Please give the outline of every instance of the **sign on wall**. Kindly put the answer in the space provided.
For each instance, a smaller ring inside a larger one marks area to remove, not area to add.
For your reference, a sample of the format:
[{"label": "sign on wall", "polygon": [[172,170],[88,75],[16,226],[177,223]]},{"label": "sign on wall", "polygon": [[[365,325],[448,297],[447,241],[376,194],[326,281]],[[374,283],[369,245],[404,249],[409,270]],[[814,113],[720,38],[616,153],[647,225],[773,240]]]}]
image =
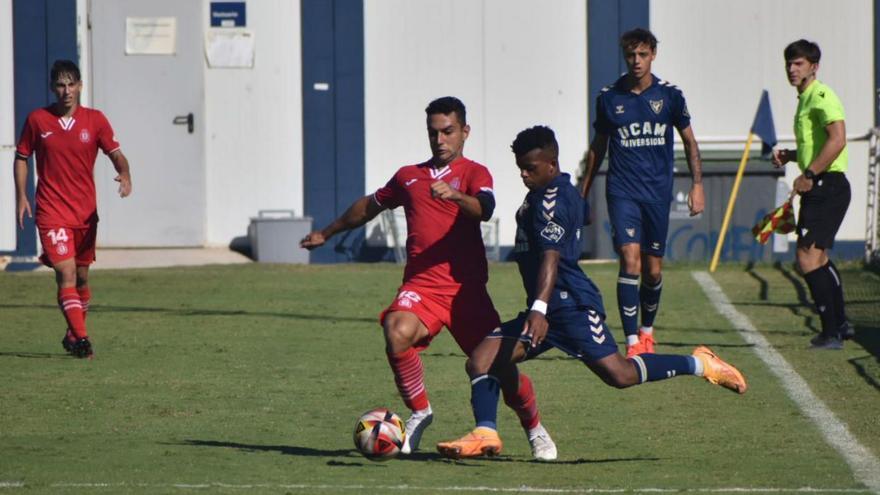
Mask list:
[{"label": "sign on wall", "polygon": [[177,17],[126,17],[126,37],[125,55],[172,55],[176,53]]},{"label": "sign on wall", "polygon": [[227,30],[223,29],[211,29],[206,35],[205,49],[209,68],[250,68],[254,67],[255,48],[253,32],[242,29]]},{"label": "sign on wall", "polygon": [[240,1],[238,2],[211,2],[210,7],[210,23],[211,27],[246,27],[246,13],[245,2]]}]

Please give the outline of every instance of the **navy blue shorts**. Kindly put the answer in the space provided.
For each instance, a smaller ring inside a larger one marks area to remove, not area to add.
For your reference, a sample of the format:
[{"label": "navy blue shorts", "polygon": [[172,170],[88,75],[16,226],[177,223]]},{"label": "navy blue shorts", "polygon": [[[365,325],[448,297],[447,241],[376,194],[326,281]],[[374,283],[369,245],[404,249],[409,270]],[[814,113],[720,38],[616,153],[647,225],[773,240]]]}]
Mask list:
[{"label": "navy blue shorts", "polygon": [[666,242],[669,223],[669,213],[671,203],[648,203],[640,202],[627,198],[608,196],[607,201],[609,218],[612,229],[612,235],[613,243],[616,249],[623,245],[633,243],[640,243],[642,252],[661,257],[665,254]]},{"label": "navy blue shorts", "polygon": [[548,314],[549,328],[545,340],[538,346],[532,349],[530,337],[521,334],[528,312],[521,312],[515,319],[502,323],[501,327],[490,334],[488,338],[515,338],[527,344],[526,360],[533,358],[555,347],[569,355],[586,363],[599,360],[618,351],[617,345],[601,314],[590,308],[582,307],[573,304],[552,309]]}]

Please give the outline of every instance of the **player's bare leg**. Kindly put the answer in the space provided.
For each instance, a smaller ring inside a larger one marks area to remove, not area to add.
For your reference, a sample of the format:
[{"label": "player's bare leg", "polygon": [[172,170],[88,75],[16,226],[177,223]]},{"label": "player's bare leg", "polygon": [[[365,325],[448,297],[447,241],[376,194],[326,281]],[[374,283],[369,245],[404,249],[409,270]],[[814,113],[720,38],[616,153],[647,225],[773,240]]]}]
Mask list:
[{"label": "player's bare leg", "polygon": [[394,311],[386,314],[383,324],[387,357],[395,377],[395,382],[402,399],[406,405],[412,412],[406,423],[406,437],[401,452],[407,454],[417,450],[424,430],[433,422],[433,414],[429,401],[424,381],[423,366],[418,353],[413,345],[429,336],[429,330],[414,313],[403,311]]},{"label": "player's bare leg", "polygon": [[639,339],[638,328],[639,294],[639,277],[642,270],[641,244],[632,242],[618,246],[619,264],[619,270],[617,290],[618,307],[623,328],[626,338],[627,357],[647,352]]}]

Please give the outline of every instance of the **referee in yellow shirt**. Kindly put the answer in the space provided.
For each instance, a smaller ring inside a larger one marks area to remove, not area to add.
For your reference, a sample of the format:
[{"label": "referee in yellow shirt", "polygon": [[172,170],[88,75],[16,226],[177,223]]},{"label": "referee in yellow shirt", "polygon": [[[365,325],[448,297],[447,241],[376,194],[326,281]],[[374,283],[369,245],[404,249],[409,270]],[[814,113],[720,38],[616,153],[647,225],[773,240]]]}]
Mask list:
[{"label": "referee in yellow shirt", "polygon": [[842,349],[844,339],[852,337],[853,331],[846,317],[842,281],[836,268],[827,255],[845,215],[851,199],[850,185],[845,175],[848,162],[844,109],[839,99],[832,89],[816,79],[821,53],[819,46],[813,42],[802,39],[789,44],[784,51],[786,70],[789,81],[798,91],[798,105],[794,120],[797,150],[780,149],[773,152],[773,162],[778,168],[790,161],[796,161],[802,173],[794,180],[793,189],[801,195],[800,210],[797,226],[797,261],[821,318],[822,332],[811,340],[811,347],[818,349]]}]

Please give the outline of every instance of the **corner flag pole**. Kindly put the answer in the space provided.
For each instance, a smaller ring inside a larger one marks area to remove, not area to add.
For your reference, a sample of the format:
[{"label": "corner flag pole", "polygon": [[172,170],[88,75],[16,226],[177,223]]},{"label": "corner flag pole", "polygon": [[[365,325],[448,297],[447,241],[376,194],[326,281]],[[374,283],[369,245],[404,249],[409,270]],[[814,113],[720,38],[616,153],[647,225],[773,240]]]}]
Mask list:
[{"label": "corner flag pole", "polygon": [[726,234],[733,211],[739,188],[746,164],[747,164],[750,148],[754,135],[750,130],[746,143],[728,203],[726,211],[709,269],[710,273],[715,273]]},{"label": "corner flag pole", "polygon": [[763,90],[755,116],[749,132],[745,147],[728,203],[726,211],[710,265],[710,272],[714,273],[717,267],[726,234],[733,211],[739,188],[748,158],[753,138],[756,134],[762,141],[762,156],[768,156],[777,142],[768,91]]}]

